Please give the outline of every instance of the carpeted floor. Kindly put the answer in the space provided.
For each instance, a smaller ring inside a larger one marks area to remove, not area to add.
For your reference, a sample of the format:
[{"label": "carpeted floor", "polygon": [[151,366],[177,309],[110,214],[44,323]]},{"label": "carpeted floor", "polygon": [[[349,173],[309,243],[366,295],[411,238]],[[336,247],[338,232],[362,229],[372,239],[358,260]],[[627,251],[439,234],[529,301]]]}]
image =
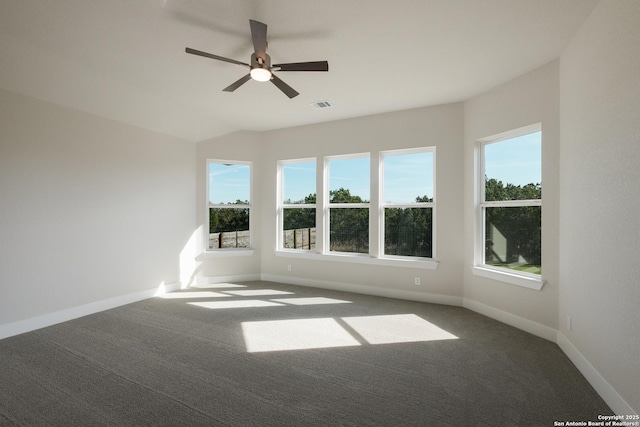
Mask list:
[{"label": "carpeted floor", "polygon": [[265,282],[210,285],[176,292],[0,341],[0,426],[26,425],[49,426],[319,426],[553,426],[555,421],[587,421],[612,412],[556,345],[459,307],[443,306]]}]

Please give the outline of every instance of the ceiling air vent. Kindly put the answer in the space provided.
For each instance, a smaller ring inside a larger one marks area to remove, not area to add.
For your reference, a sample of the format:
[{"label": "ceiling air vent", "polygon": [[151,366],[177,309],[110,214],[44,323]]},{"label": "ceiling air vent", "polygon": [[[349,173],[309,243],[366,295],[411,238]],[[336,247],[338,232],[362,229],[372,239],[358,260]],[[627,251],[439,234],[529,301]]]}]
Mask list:
[{"label": "ceiling air vent", "polygon": [[311,105],[318,109],[324,109],[332,107],[332,104],[328,101],[316,101],[318,102],[313,102]]}]

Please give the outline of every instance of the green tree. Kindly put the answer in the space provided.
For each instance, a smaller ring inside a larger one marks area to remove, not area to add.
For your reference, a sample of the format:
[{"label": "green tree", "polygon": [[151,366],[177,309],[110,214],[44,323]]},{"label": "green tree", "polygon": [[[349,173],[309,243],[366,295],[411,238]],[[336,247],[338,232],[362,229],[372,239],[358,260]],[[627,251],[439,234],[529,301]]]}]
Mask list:
[{"label": "green tree", "polygon": [[[524,207],[487,207],[485,216],[487,235],[485,260],[489,263],[498,264],[506,264],[521,263],[524,258],[525,263],[537,266],[541,266],[541,208],[537,206],[526,206]],[[485,200],[489,201],[510,200],[536,200],[541,198],[541,183],[531,183],[521,186],[508,183],[504,185],[502,181],[485,178]],[[507,241],[506,253],[499,253],[494,246],[496,238],[492,233],[498,233]]]},{"label": "green tree", "polygon": [[[414,208],[385,208],[385,254],[390,255],[432,257],[432,208],[428,207],[416,207]],[[419,203],[424,202],[432,202],[434,199],[425,195],[416,197],[415,201]]]},{"label": "green tree", "polygon": [[[237,231],[249,230],[249,208],[209,208],[209,227],[210,233]],[[250,203],[247,201],[238,200],[234,203],[228,203],[228,205],[245,205]]]}]

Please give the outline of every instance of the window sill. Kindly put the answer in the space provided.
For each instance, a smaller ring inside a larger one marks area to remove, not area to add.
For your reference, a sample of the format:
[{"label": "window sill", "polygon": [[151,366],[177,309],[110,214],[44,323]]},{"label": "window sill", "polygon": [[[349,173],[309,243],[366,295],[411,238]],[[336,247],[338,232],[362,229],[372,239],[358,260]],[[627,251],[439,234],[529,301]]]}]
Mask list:
[{"label": "window sill", "polygon": [[545,283],[544,279],[540,277],[531,276],[508,271],[481,266],[473,266],[471,268],[474,275],[500,281],[534,290],[541,290]]},{"label": "window sill", "polygon": [[413,268],[419,268],[433,270],[437,268],[439,262],[432,259],[420,258],[413,259],[408,257],[389,258],[375,258],[365,254],[353,254],[341,253],[321,254],[316,252],[295,250],[275,250],[276,256],[283,257],[297,258],[324,261],[331,261],[375,265],[391,266]]},{"label": "window sill", "polygon": [[208,250],[201,253],[196,259],[211,258],[225,257],[244,256],[253,256],[255,251],[252,249],[240,249],[230,248],[228,249],[223,249],[214,251]]}]

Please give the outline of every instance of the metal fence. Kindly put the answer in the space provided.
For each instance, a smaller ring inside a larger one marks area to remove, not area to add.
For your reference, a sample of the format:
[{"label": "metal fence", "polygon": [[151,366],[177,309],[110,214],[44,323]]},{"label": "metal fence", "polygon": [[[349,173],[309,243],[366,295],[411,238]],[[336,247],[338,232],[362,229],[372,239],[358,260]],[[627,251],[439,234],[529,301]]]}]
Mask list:
[{"label": "metal fence", "polygon": [[209,249],[235,248],[250,248],[250,230],[241,230],[239,231],[234,231],[214,233],[209,233]]}]

